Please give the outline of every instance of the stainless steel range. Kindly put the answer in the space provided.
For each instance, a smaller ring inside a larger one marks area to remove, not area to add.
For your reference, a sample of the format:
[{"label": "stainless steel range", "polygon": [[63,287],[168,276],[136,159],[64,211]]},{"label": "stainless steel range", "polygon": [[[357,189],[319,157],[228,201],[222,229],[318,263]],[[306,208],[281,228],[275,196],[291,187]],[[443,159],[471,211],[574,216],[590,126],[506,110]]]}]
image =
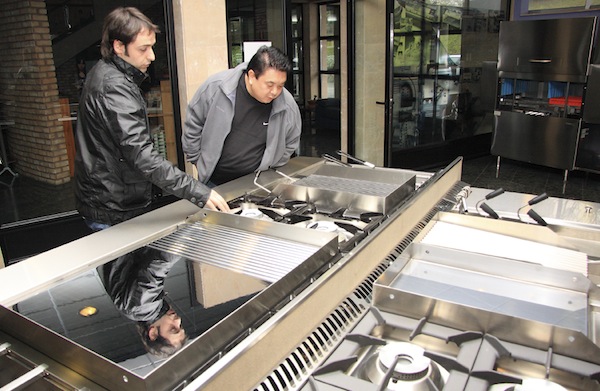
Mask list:
[{"label": "stainless steel range", "polygon": [[343,342],[327,361],[316,371],[303,389],[308,390],[488,390],[492,391],[525,390],[598,390],[599,365],[556,353],[550,347],[546,350],[509,342],[486,333],[453,328],[430,322],[425,318],[418,319],[404,316],[371,307],[370,311],[345,338]]},{"label": "stainless steel range", "polygon": [[[30,382],[52,384],[50,389],[215,390],[362,390],[375,389],[513,390],[554,385],[568,389],[598,389],[598,314],[597,225],[568,224],[536,208],[550,223],[547,228],[516,220],[489,201],[501,216],[497,221],[481,215],[474,205],[483,196],[460,180],[461,158],[437,173],[360,166],[342,167],[319,159],[296,158],[283,168],[245,177],[219,187],[235,212],[229,215],[199,209],[182,200],[130,221],[31,258],[0,271],[0,359],[10,364],[10,374],[0,379],[11,390]],[[152,268],[158,262],[169,269],[163,285],[167,299],[180,316],[189,338],[181,350],[165,359],[148,354],[132,332],[132,326],[106,294],[102,270],[111,261],[141,253],[162,254],[143,261]],[[96,307],[98,314],[85,318],[75,314],[84,306]]]},{"label": "stainless steel range", "polygon": [[273,190],[268,190],[267,195],[255,195],[247,193],[229,202],[233,213],[241,216],[291,225],[321,232],[332,232],[338,235],[339,247],[341,251],[346,251],[359,242],[385,219],[387,214],[395,208],[416,189],[416,174],[399,171],[378,171],[370,169],[361,169],[327,165],[323,165],[313,173],[293,179],[288,177],[286,182],[277,184]]},{"label": "stainless steel range", "polygon": [[[546,228],[526,227],[533,232],[515,234],[523,223],[501,221],[493,227],[486,227],[481,218],[440,212],[398,257],[374,284],[373,300],[366,315],[349,331],[326,361],[316,370],[304,390],[318,389],[363,390],[598,390],[600,386],[600,349],[595,341],[597,337],[600,291],[579,268],[581,254],[571,246],[558,247],[537,241],[514,252],[517,242],[541,237]],[[542,254],[545,245],[550,251],[549,259],[542,260],[548,266],[492,255],[506,250],[501,247],[512,241],[514,246],[508,246],[515,256],[523,258],[527,248],[534,247]],[[453,237],[450,243],[448,232],[478,227],[478,233],[489,236],[486,242],[487,251],[470,252],[465,250],[476,237]],[[571,263],[559,262],[567,258]]]}]

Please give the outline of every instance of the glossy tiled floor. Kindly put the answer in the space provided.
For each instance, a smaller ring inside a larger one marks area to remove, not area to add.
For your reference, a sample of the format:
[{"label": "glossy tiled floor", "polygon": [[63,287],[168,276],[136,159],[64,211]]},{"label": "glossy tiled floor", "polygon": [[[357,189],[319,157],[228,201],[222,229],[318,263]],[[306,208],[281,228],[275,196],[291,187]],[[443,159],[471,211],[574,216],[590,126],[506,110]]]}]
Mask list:
[{"label": "glossy tiled floor", "polygon": [[[569,173],[563,195],[563,171],[509,160],[502,158],[498,178],[496,178],[496,157],[490,155],[472,159],[468,159],[463,162],[463,171],[462,180],[474,187],[496,189],[501,187],[508,191],[525,193],[537,195],[546,192],[549,196],[582,200],[594,202],[600,202],[600,175],[581,171],[573,171]],[[31,219],[35,219],[54,214],[69,212],[75,210],[75,204],[72,183],[56,186],[48,185],[22,176],[15,179],[12,187],[0,184],[0,225]],[[11,178],[6,172],[0,179],[4,183],[10,182]],[[327,149],[327,153],[335,153]]]},{"label": "glossy tiled floor", "polygon": [[[72,181],[66,184],[56,186],[37,181],[24,176],[19,176],[13,179],[7,172],[0,179],[0,227],[5,224],[14,222],[41,218],[45,216],[67,212],[75,210],[75,199]],[[5,184],[12,182],[12,187]]]},{"label": "glossy tiled floor", "polygon": [[463,161],[463,171],[462,180],[474,187],[494,189],[502,188],[507,191],[531,194],[536,195],[546,192],[549,196],[595,202],[600,202],[600,174],[583,171],[569,171],[566,183],[564,183],[564,170],[555,169],[501,158],[498,176],[496,178],[496,169],[497,157],[488,155],[483,157]]}]

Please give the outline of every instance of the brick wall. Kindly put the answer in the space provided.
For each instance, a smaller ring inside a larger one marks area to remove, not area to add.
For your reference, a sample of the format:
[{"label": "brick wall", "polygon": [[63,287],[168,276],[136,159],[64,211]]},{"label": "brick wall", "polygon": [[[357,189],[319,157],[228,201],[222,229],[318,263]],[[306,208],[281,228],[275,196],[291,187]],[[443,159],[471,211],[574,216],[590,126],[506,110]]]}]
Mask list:
[{"label": "brick wall", "polygon": [[58,120],[61,116],[59,97],[45,2],[41,0],[3,0],[0,10],[0,51],[0,99],[4,118],[16,122],[9,128],[7,137],[9,154],[13,169],[22,175],[53,184],[61,184],[70,181],[70,171],[62,123]]}]

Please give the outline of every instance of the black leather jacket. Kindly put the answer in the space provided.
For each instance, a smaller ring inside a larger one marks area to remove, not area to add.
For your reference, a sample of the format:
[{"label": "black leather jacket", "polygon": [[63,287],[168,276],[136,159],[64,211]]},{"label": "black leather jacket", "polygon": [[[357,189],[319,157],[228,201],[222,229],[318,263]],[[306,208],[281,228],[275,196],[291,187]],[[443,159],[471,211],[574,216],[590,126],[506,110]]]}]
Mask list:
[{"label": "black leather jacket", "polygon": [[76,132],[76,148],[75,171],[77,207],[82,216],[92,221],[113,225],[145,212],[152,201],[152,184],[170,193],[203,207],[208,199],[211,189],[180,170],[158,153],[153,147],[149,127],[146,104],[139,86],[147,75],[115,55],[111,60],[100,60],[88,74],[80,102]]},{"label": "black leather jacket", "polygon": [[99,267],[98,272],[107,292],[110,296],[118,310],[127,318],[133,321],[152,324],[167,312],[170,307],[165,298],[164,285],[167,275],[175,263],[179,261],[181,257],[149,248],[143,247]]}]

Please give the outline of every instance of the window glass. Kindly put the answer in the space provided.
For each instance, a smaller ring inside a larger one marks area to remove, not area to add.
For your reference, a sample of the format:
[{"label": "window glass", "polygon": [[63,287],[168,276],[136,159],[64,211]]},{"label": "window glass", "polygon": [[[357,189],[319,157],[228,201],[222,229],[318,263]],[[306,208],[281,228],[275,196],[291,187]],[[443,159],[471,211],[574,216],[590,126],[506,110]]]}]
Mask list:
[{"label": "window glass", "polygon": [[321,92],[321,98],[323,99],[332,98],[336,98],[340,87],[340,76],[336,74],[322,74],[320,78]]},{"label": "window glass", "polygon": [[339,5],[329,4],[327,5],[320,5],[320,25],[321,29],[320,34],[322,36],[339,36],[339,17],[340,19],[339,10]]},{"label": "window glass", "polygon": [[[244,42],[269,42],[274,46],[279,48],[285,51],[284,42],[284,22],[282,6],[284,3],[280,0],[266,0],[242,1],[226,0],[227,10],[228,36],[229,56],[230,67],[235,67],[244,61],[249,59],[243,52]],[[300,31],[302,27],[300,25],[296,27]]]},{"label": "window glass", "polygon": [[303,25],[302,14],[302,9],[300,5],[294,5],[291,12],[291,18],[292,38],[301,38],[302,36]]},{"label": "window glass", "polygon": [[498,34],[500,21],[506,19],[507,1],[490,2],[482,0],[465,1],[457,0],[432,0],[424,1],[411,0],[395,3],[394,16],[393,91],[392,151],[469,136],[483,132],[491,133],[492,125],[482,103],[485,92],[481,87],[484,62],[497,61]]},{"label": "window glass", "polygon": [[[88,73],[101,57],[99,46],[104,16],[118,6],[127,6],[131,2],[113,1],[110,7],[98,7],[93,0],[46,0],[3,4],[5,10],[3,23],[8,24],[10,15],[23,20],[23,28],[5,33],[16,35],[4,37],[6,42],[21,41],[20,49],[6,46],[3,52],[3,71],[11,78],[2,80],[5,86],[0,93],[0,120],[6,121],[1,133],[3,145],[7,153],[7,160],[0,156],[2,167],[9,167],[19,175],[10,180],[10,188],[0,183],[0,225],[27,220],[76,212],[73,184],[75,148],[74,143],[74,131],[78,113],[79,97]],[[149,109],[150,124],[155,147],[172,162],[178,163],[178,137],[175,133],[175,114],[180,110],[173,107],[167,40],[168,29],[165,16],[165,6],[162,1],[140,0],[134,4],[161,28],[154,49],[157,58],[148,69],[150,80],[142,86]],[[5,172],[0,181],[7,182],[9,177]],[[27,25],[32,19],[35,29]],[[40,11],[40,6],[45,8],[45,12]]]},{"label": "window glass", "polygon": [[304,63],[305,59],[303,53],[303,47],[304,43],[303,36],[303,10],[302,5],[298,4],[292,5],[291,16],[292,46],[292,60],[293,68],[292,72],[293,76],[292,83],[293,94],[295,99],[299,104],[302,109],[304,105]]},{"label": "window glass", "polygon": [[322,39],[320,42],[320,47],[321,51],[320,56],[320,71],[334,71],[339,70],[339,40],[335,39]]},{"label": "window glass", "polygon": [[340,32],[340,8],[339,4],[325,4],[319,6],[319,67],[320,98],[340,98]]}]

